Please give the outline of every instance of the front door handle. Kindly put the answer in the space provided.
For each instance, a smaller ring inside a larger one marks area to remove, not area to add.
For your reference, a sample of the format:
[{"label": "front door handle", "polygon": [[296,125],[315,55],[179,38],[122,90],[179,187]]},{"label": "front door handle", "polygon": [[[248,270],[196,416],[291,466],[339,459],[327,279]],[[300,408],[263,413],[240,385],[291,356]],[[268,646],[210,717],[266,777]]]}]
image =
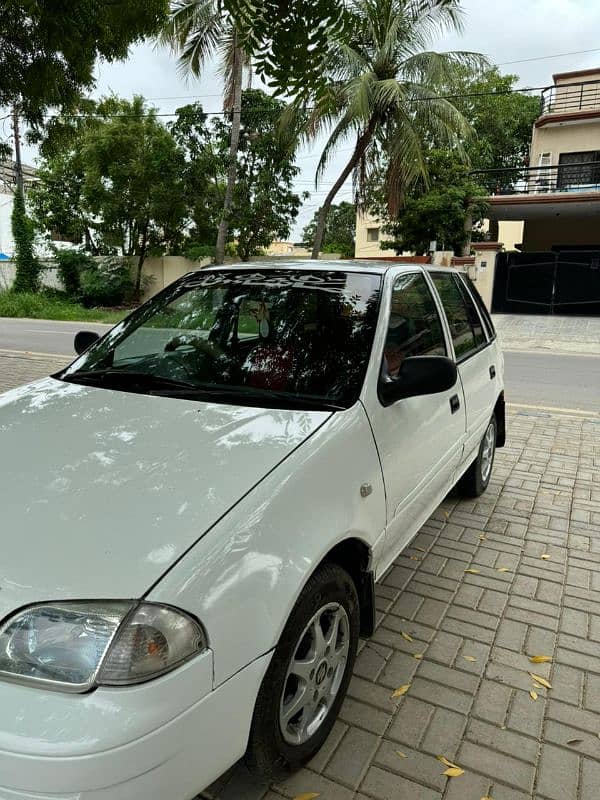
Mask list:
[{"label": "front door handle", "polygon": [[457,412],[460,407],[460,403],[459,396],[455,395],[450,398],[450,403],[451,413],[453,414]]},{"label": "front door handle", "polygon": [[496,370],[495,365],[491,365],[489,369],[490,379],[494,379],[496,376]]}]

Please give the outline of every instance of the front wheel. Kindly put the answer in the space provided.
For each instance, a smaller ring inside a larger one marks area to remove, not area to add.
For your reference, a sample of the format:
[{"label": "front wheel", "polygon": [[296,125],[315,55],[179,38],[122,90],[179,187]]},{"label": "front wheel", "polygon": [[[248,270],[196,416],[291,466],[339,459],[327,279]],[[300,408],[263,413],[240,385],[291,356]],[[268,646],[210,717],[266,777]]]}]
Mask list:
[{"label": "front wheel", "polygon": [[477,458],[458,482],[457,489],[464,497],[478,497],[486,490],[491,477],[495,454],[497,435],[497,423],[494,415],[489,423],[481,443]]},{"label": "front wheel", "polygon": [[286,768],[297,768],[312,758],[330,733],[346,693],[355,660],[359,633],[359,604],[355,585],[348,573],[338,565],[323,565],[309,580],[289,618],[260,689],[255,708],[246,758],[247,764],[252,771],[271,776]]}]

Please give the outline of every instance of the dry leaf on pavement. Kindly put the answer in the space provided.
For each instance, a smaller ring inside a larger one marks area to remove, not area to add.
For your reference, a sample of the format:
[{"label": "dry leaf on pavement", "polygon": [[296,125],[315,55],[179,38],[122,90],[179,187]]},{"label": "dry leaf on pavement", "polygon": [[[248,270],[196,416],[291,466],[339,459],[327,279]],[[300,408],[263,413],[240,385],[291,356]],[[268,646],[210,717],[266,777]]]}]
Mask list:
[{"label": "dry leaf on pavement", "polygon": [[498,568],[497,571],[503,573],[509,572],[511,571],[510,569],[505,567],[500,567],[502,568]]},{"label": "dry leaf on pavement", "polygon": [[308,792],[302,794],[295,797],[294,800],[314,800],[319,797],[321,797],[319,793],[312,792]]},{"label": "dry leaf on pavement", "polygon": [[405,685],[404,685],[395,690],[391,696],[393,698],[397,698],[402,696],[406,694],[406,693],[409,689],[411,685],[410,683]]},{"label": "dry leaf on pavement", "polygon": [[548,663],[552,661],[552,657],[548,656],[543,656],[539,655],[541,656],[533,656],[528,658],[531,663],[538,664]]},{"label": "dry leaf on pavement", "polygon": [[469,662],[476,662],[476,658],[472,656],[468,655],[463,655],[463,659]]},{"label": "dry leaf on pavement", "polygon": [[529,674],[534,681],[538,683],[542,686],[548,689],[552,689],[552,685],[544,678],[537,675],[533,673],[529,672]]},{"label": "dry leaf on pavement", "polygon": [[450,777],[458,777],[464,774],[464,770],[459,767],[451,767],[444,771],[443,775]]},{"label": "dry leaf on pavement", "polygon": [[472,569],[470,568],[465,570],[465,573],[474,574],[480,574],[480,571],[476,569]]},{"label": "dry leaf on pavement", "polygon": [[535,691],[531,690],[529,693],[531,698],[535,701],[538,699],[538,695]]},{"label": "dry leaf on pavement", "polygon": [[551,558],[550,554],[544,553],[546,554],[542,554],[541,557],[544,560],[548,560]]},{"label": "dry leaf on pavement", "polygon": [[583,743],[584,740],[580,738],[576,738],[574,739],[568,740],[567,743],[568,746],[572,746],[577,745]]},{"label": "dry leaf on pavement", "polygon": [[396,753],[400,758],[405,759],[409,757],[404,753],[401,751],[396,751]]},{"label": "dry leaf on pavement", "polygon": [[406,641],[412,642],[414,641],[412,637],[407,633],[403,631],[402,630],[401,635]]},{"label": "dry leaf on pavement", "polygon": [[423,654],[421,653],[417,653],[419,654],[414,654],[413,657],[417,660],[422,660],[423,658]]}]

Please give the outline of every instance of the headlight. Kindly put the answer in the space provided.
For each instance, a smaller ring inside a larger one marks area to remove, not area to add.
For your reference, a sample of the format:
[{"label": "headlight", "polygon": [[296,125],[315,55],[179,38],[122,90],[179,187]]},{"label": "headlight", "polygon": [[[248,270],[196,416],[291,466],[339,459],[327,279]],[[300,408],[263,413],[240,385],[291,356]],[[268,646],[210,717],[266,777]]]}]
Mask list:
[{"label": "headlight", "polygon": [[84,692],[98,685],[125,685],[143,682],[170,671],[206,648],[206,638],[200,625],[188,615],[170,607],[147,603],[119,602],[66,602],[33,606],[19,612],[0,627],[0,677],[72,692]]}]

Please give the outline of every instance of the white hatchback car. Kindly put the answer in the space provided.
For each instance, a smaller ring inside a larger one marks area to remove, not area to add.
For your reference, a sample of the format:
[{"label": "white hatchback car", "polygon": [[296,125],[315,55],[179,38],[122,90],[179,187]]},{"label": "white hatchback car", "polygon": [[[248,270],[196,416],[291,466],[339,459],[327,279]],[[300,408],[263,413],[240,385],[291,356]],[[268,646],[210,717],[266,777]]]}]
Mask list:
[{"label": "white hatchback car", "polygon": [[83,354],[63,372],[0,396],[0,710],[0,799],[5,800],[185,800],[194,796],[245,754],[251,766],[264,772],[300,765],[316,753],[333,725],[351,677],[359,636],[370,636],[374,627],[374,585],[456,482],[467,494],[480,495],[489,483],[496,446],[504,444],[503,361],[490,319],[478,295],[462,274],[407,264],[295,262],[275,268],[237,267],[202,270],[175,282],[96,342],[93,334],[79,333],[75,347]]}]

